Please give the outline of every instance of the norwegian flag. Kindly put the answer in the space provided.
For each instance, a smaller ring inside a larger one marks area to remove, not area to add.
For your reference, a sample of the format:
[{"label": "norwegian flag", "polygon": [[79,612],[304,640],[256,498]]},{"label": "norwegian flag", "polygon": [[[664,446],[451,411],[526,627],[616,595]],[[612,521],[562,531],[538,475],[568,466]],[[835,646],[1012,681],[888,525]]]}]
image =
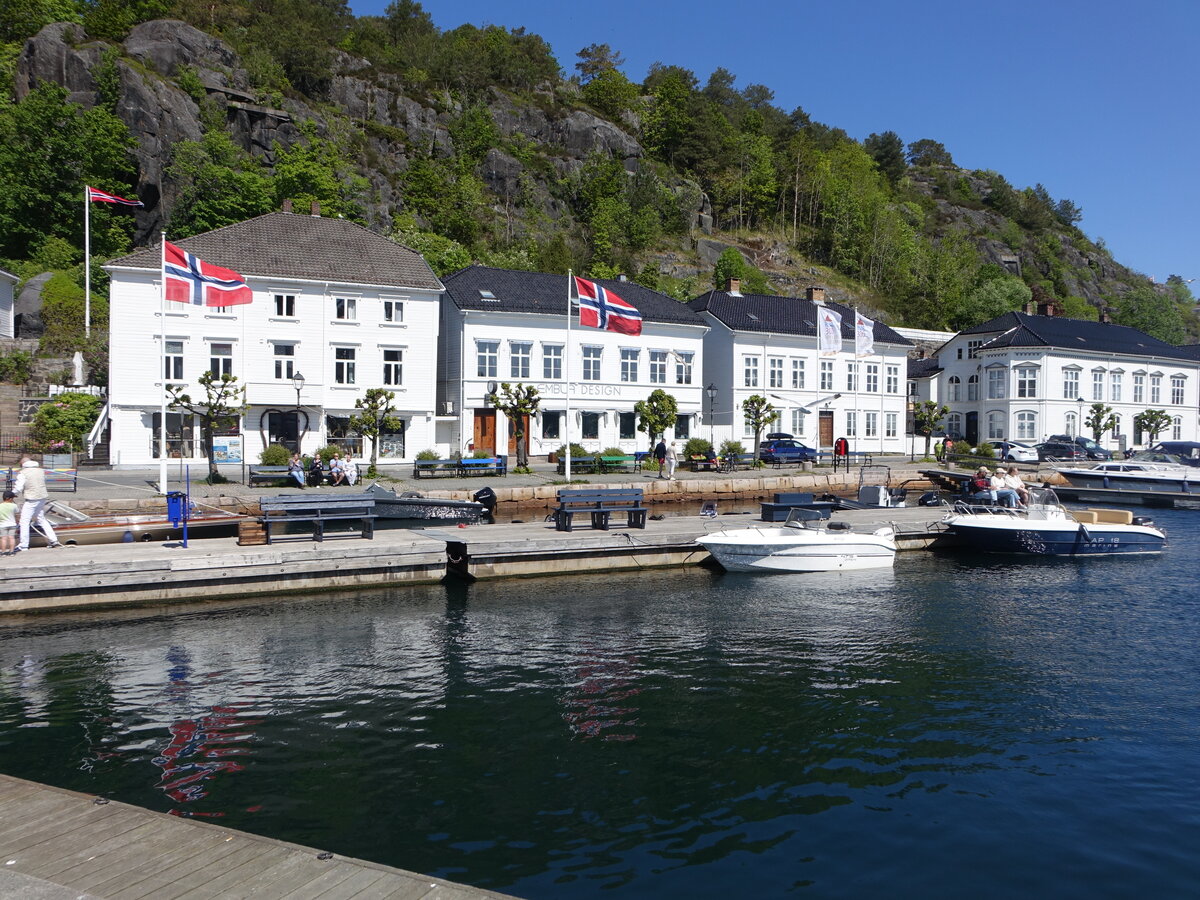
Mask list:
[{"label": "norwegian flag", "polygon": [[205,262],[194,255],[169,242],[164,242],[164,269],[163,273],[166,300],[213,307],[252,303],[252,292],[241,275],[233,271]]},{"label": "norwegian flag", "polygon": [[576,292],[579,302],[579,324],[584,327],[589,327],[618,332],[630,335],[640,335],[642,328],[642,315],[636,308],[613,293],[593,282],[573,276]]},{"label": "norwegian flag", "polygon": [[87,186],[86,189],[87,198],[89,202],[101,202],[139,208],[144,208],[144,203],[139,200],[131,200]]}]

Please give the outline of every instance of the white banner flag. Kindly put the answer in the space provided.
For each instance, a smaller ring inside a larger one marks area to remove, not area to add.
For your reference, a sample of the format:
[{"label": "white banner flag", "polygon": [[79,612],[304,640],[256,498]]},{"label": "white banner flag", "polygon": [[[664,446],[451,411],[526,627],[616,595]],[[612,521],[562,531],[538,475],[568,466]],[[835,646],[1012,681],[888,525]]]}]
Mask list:
[{"label": "white banner flag", "polygon": [[873,354],[873,335],[874,321],[856,312],[855,321],[855,353],[857,357],[865,357]]},{"label": "white banner flag", "polygon": [[818,349],[819,356],[836,356],[842,347],[841,316],[827,307],[822,306],[817,309]]}]

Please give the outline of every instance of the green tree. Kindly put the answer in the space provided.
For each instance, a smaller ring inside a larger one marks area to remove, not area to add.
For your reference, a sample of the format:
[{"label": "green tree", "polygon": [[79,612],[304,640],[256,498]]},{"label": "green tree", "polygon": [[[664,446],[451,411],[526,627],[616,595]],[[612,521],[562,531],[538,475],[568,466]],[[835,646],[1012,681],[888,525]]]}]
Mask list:
[{"label": "green tree", "polygon": [[54,445],[65,446],[74,451],[84,450],[84,441],[98,417],[103,401],[98,397],[87,394],[64,392],[38,407],[33,419],[31,430],[34,440],[44,448],[53,449]]},{"label": "green tree", "polygon": [[935,401],[925,401],[915,404],[913,412],[914,432],[925,436],[925,447],[924,456],[929,458],[931,436],[941,428],[942,421],[949,413],[949,407],[939,404]]},{"label": "green tree", "polygon": [[1084,421],[1084,425],[1091,430],[1093,438],[1098,443],[1104,434],[1113,430],[1117,423],[1117,418],[1110,406],[1098,402],[1092,404],[1089,408],[1089,415]]},{"label": "green tree", "polygon": [[1148,409],[1134,416],[1135,429],[1144,432],[1148,435],[1148,442],[1152,443],[1156,441],[1159,434],[1169,428],[1172,423],[1172,418],[1169,413],[1162,409]]},{"label": "green tree", "polygon": [[910,165],[919,167],[942,166],[953,166],[954,162],[951,155],[942,143],[929,139],[922,139],[908,144],[908,161]]},{"label": "green tree", "polygon": [[276,143],[276,158],[272,183],[277,208],[288,198],[302,209],[314,202],[319,203],[322,215],[339,216],[361,222],[369,183],[356,170],[354,161],[335,141],[317,136],[315,123],[309,120],[299,127],[304,138],[287,149]]},{"label": "green tree", "polygon": [[758,458],[762,431],[769,425],[779,420],[780,413],[765,397],[755,394],[745,399],[741,404],[746,423],[754,433],[754,447],[753,452],[756,459]]},{"label": "green tree", "polygon": [[1082,297],[1072,295],[1064,298],[1062,302],[1062,315],[1068,318],[1095,321],[1099,320],[1099,310]]},{"label": "green tree", "polygon": [[678,413],[678,403],[672,395],[661,389],[655,389],[646,400],[638,401],[635,405],[634,410],[638,417],[637,429],[648,434],[651,447],[655,442],[656,438],[662,436],[667,428],[675,427]]},{"label": "green tree", "polygon": [[528,436],[525,429],[527,419],[536,413],[540,405],[540,396],[535,386],[518,383],[514,385],[502,381],[498,391],[487,394],[484,399],[507,418],[516,443],[517,455],[517,467],[522,468],[528,467]]},{"label": "green tree", "polygon": [[[85,336],[85,298],[84,291],[73,277],[58,271],[48,280],[43,288],[41,313],[44,330],[39,342],[39,352],[55,355],[69,355],[77,351],[87,351],[89,346]],[[93,330],[93,339],[106,344],[108,316],[107,297],[94,291],[91,298],[91,310]]]},{"label": "green tree", "polygon": [[874,161],[880,170],[892,185],[897,184],[906,172],[907,166],[903,141],[894,131],[886,131],[881,134],[873,133],[864,141],[864,148]]},{"label": "green tree", "polygon": [[615,71],[624,64],[624,60],[620,53],[614,50],[606,43],[593,43],[582,49],[576,54],[580,61],[574,65],[582,83],[587,84],[607,72]]},{"label": "green tree", "polygon": [[1113,311],[1113,320],[1117,323],[1135,328],[1160,340],[1173,344],[1183,343],[1187,334],[1185,313],[1174,299],[1157,291],[1149,285],[1135,287],[1124,294],[1109,299],[1110,307]]},{"label": "green tree", "polygon": [[997,317],[1007,312],[1022,309],[1032,296],[1030,288],[1020,279],[1010,276],[1005,276],[985,280],[970,291],[965,298],[963,307],[956,315],[952,324],[958,328],[970,327]]},{"label": "green tree", "polygon": [[441,277],[463,269],[472,263],[471,251],[458,242],[434,233],[416,229],[414,223],[410,220],[392,234],[395,240],[399,243],[421,254],[437,275]]},{"label": "green tree", "polygon": [[371,440],[372,448],[368,477],[375,477],[381,435],[401,431],[404,422],[393,415],[394,409],[395,392],[383,388],[369,388],[364,396],[356,399],[355,408],[361,411],[350,418],[349,426],[350,430]]},{"label": "green tree", "polygon": [[621,72],[614,68],[604,70],[584,84],[581,92],[584,99],[591,106],[611,119],[619,119],[624,112],[634,108],[638,100],[639,94],[638,88]]},{"label": "green tree", "polygon": [[170,232],[172,239],[181,239],[261,215],[276,209],[275,188],[261,163],[235,145],[229,133],[223,129],[209,129],[199,141],[182,142],[174,147],[168,170],[170,179],[179,185],[180,197],[171,215]]},{"label": "green tree", "polygon": [[212,371],[204,371],[197,380],[204,392],[204,397],[193,399],[180,384],[168,384],[168,407],[199,417],[201,425],[201,433],[209,468],[207,480],[209,484],[221,483],[223,479],[218,470],[213,451],[213,439],[216,429],[228,427],[236,423],[245,411],[245,386],[238,384],[237,377],[227,373],[217,377]]}]

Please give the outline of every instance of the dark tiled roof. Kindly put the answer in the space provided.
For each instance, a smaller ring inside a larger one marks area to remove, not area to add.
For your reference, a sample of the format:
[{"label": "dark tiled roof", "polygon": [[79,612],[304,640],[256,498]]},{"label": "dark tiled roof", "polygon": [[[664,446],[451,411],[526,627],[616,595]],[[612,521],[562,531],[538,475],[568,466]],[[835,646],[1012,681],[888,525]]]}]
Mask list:
[{"label": "dark tiled roof", "polygon": [[[708,311],[726,325],[735,331],[816,336],[816,305],[806,299],[752,294],[733,296],[726,292],[713,290],[690,301],[688,305],[697,312]],[[842,316],[842,334],[844,339],[854,340],[854,309],[827,301],[826,305]],[[883,323],[876,321],[874,327],[874,341],[911,346],[911,342]]]},{"label": "dark tiled roof", "polygon": [[1003,332],[996,337],[982,345],[981,349],[994,349],[1010,347],[1052,347],[1078,351],[1185,359],[1195,359],[1183,349],[1159,340],[1131,327],[1056,316],[1031,315],[1021,312],[1009,312],[999,317],[961,332],[961,334],[981,334]]},{"label": "dark tiled roof", "polygon": [[[389,286],[441,291],[441,283],[420,254],[344,219],[275,212],[178,241],[178,245],[206,261],[248,275]],[[112,261],[108,265],[136,268],[159,269],[161,249],[156,245]]]},{"label": "dark tiled roof", "polygon": [[1200,344],[1192,344],[1190,345],[1182,345],[1177,348],[1184,357],[1195,360],[1200,360]]},{"label": "dark tiled roof", "polygon": [[907,366],[907,378],[920,378],[933,376],[939,372],[943,371],[936,356],[920,359],[909,359]]},{"label": "dark tiled roof", "polygon": [[[566,316],[568,280],[566,275],[538,273],[474,265],[446,277],[445,282],[447,296],[460,309],[546,314]],[[597,283],[637,308],[647,322],[705,325],[700,317],[685,304],[663,294],[632,282],[597,279]],[[484,299],[480,291],[489,291],[495,300]]]}]

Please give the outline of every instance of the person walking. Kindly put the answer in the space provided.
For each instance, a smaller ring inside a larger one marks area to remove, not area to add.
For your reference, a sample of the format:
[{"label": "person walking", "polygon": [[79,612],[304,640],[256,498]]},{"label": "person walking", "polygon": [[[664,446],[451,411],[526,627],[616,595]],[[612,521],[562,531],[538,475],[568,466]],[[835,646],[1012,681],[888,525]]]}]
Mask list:
[{"label": "person walking", "polygon": [[658,465],[658,478],[661,479],[664,477],[663,472],[667,454],[666,444],[664,439],[661,437],[653,451],[653,455]]},{"label": "person walking", "polygon": [[666,474],[667,479],[674,480],[676,467],[678,462],[678,456],[675,444],[676,443],[672,442],[666,446],[665,454]]},{"label": "person walking", "polygon": [[44,471],[40,467],[37,461],[28,455],[23,455],[21,459],[21,469],[13,485],[13,493],[21,495],[23,499],[19,523],[19,540],[15,552],[23,552],[29,549],[31,524],[36,524],[45,537],[50,548],[57,548],[62,546],[45,514],[44,509],[49,500]]}]

